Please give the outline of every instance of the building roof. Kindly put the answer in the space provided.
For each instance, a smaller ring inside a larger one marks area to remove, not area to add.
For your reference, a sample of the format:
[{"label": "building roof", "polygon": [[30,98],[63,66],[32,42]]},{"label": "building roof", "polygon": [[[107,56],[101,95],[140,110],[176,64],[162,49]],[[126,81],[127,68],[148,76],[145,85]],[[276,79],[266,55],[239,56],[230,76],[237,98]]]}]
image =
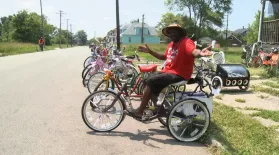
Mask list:
[{"label": "building roof", "polygon": [[122,26],[121,25],[120,29],[127,29],[128,28],[130,24],[126,24]]},{"label": "building roof", "polygon": [[232,32],[234,34],[242,34],[248,31],[248,29],[246,28],[240,28],[242,29],[238,29]]},{"label": "building roof", "polygon": [[203,44],[207,43],[211,43],[213,39],[209,37],[203,37],[198,40]]},{"label": "building roof", "polygon": [[[135,22],[130,24],[129,23],[129,27],[128,25],[126,31],[125,31],[120,35],[136,35],[135,27],[136,28],[140,28],[142,27],[142,23]],[[157,35],[157,33],[155,27],[151,27],[147,24],[145,22],[144,27],[144,28],[148,28],[150,35]]]},{"label": "building roof", "polygon": [[[229,37],[227,38],[232,37],[232,35],[245,35],[245,33],[249,30],[246,28],[241,28],[239,29],[238,29],[232,32],[228,32],[227,37]],[[218,36],[219,37],[226,38],[226,33],[225,32],[221,32]]]}]

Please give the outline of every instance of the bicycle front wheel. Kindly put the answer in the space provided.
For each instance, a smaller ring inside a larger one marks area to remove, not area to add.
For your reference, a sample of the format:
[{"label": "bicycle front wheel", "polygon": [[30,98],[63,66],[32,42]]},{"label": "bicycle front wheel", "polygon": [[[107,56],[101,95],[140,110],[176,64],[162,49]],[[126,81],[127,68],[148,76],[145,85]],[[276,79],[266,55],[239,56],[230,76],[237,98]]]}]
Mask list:
[{"label": "bicycle front wheel", "polygon": [[90,57],[86,58],[83,64],[84,68],[92,62],[94,61],[93,57],[92,56],[88,56]]},{"label": "bicycle front wheel", "polygon": [[[88,96],[84,102],[81,110],[82,118],[85,124],[91,129],[98,132],[106,132],[111,131],[118,127],[121,123],[125,117],[125,114],[123,113],[125,109],[125,102],[114,93],[109,91],[98,91]],[[108,109],[106,108],[111,107]]]}]

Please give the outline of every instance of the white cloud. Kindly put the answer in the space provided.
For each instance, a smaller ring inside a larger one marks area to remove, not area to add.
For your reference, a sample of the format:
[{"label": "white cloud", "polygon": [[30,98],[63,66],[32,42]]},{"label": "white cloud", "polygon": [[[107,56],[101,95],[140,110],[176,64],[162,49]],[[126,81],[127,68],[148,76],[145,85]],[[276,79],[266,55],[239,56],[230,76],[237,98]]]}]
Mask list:
[{"label": "white cloud", "polygon": [[104,17],[103,20],[106,21],[110,20],[112,18],[110,17]]},{"label": "white cloud", "polygon": [[34,8],[40,7],[38,6],[37,5],[39,1],[33,0],[22,0],[18,2],[18,5],[20,9],[33,10],[34,10]]}]

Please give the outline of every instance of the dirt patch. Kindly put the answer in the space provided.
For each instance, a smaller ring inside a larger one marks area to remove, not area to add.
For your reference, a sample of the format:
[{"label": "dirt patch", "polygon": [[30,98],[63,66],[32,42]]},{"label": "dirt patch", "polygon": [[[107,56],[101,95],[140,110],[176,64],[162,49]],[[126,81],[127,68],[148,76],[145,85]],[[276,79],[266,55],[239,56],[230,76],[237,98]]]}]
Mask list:
[{"label": "dirt patch", "polygon": [[[250,108],[257,108],[269,110],[279,110],[279,98],[274,96],[270,96],[267,98],[261,98],[258,96],[267,96],[269,95],[265,93],[255,92],[247,91],[249,92],[233,91],[228,91],[226,92],[225,90],[221,92],[224,94],[222,100],[216,99],[215,100],[229,106],[243,108],[249,107]],[[239,98],[244,99],[245,99],[245,103],[241,103],[234,100]]]},{"label": "dirt patch", "polygon": [[254,110],[245,110],[236,108],[236,110],[244,114],[250,115],[251,114],[259,112],[260,111]]},{"label": "dirt patch", "polygon": [[269,119],[265,119],[260,117],[252,117],[257,120],[263,125],[267,127],[276,126],[278,126],[279,124],[279,123]]}]

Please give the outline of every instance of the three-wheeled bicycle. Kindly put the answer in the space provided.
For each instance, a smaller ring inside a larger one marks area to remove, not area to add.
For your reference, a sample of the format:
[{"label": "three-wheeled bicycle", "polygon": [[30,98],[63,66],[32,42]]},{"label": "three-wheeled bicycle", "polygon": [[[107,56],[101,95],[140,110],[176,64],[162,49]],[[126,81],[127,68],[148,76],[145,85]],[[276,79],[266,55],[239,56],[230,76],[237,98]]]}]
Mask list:
[{"label": "three-wheeled bicycle", "polygon": [[[151,120],[164,117],[167,120],[166,125],[170,134],[179,141],[186,142],[194,141],[200,138],[206,131],[210,123],[210,117],[212,113],[212,96],[213,96],[210,83],[204,78],[204,74],[203,67],[197,70],[196,77],[188,81],[182,81],[168,86],[165,90],[165,95],[161,102],[153,103],[149,104],[145,109],[143,119],[139,121],[147,123]],[[108,132],[113,130],[119,126],[126,116],[131,116],[131,113],[134,109],[128,92],[127,83],[125,83],[119,92],[117,92],[110,90],[105,90],[97,91],[89,95],[85,100],[82,107],[81,112],[84,123],[91,129],[98,132]],[[170,87],[183,85],[184,84],[198,84],[195,90],[190,92],[178,90],[172,93],[168,93]],[[111,71],[107,70],[104,79],[108,79],[112,75]],[[209,87],[208,91],[204,90]]]}]

